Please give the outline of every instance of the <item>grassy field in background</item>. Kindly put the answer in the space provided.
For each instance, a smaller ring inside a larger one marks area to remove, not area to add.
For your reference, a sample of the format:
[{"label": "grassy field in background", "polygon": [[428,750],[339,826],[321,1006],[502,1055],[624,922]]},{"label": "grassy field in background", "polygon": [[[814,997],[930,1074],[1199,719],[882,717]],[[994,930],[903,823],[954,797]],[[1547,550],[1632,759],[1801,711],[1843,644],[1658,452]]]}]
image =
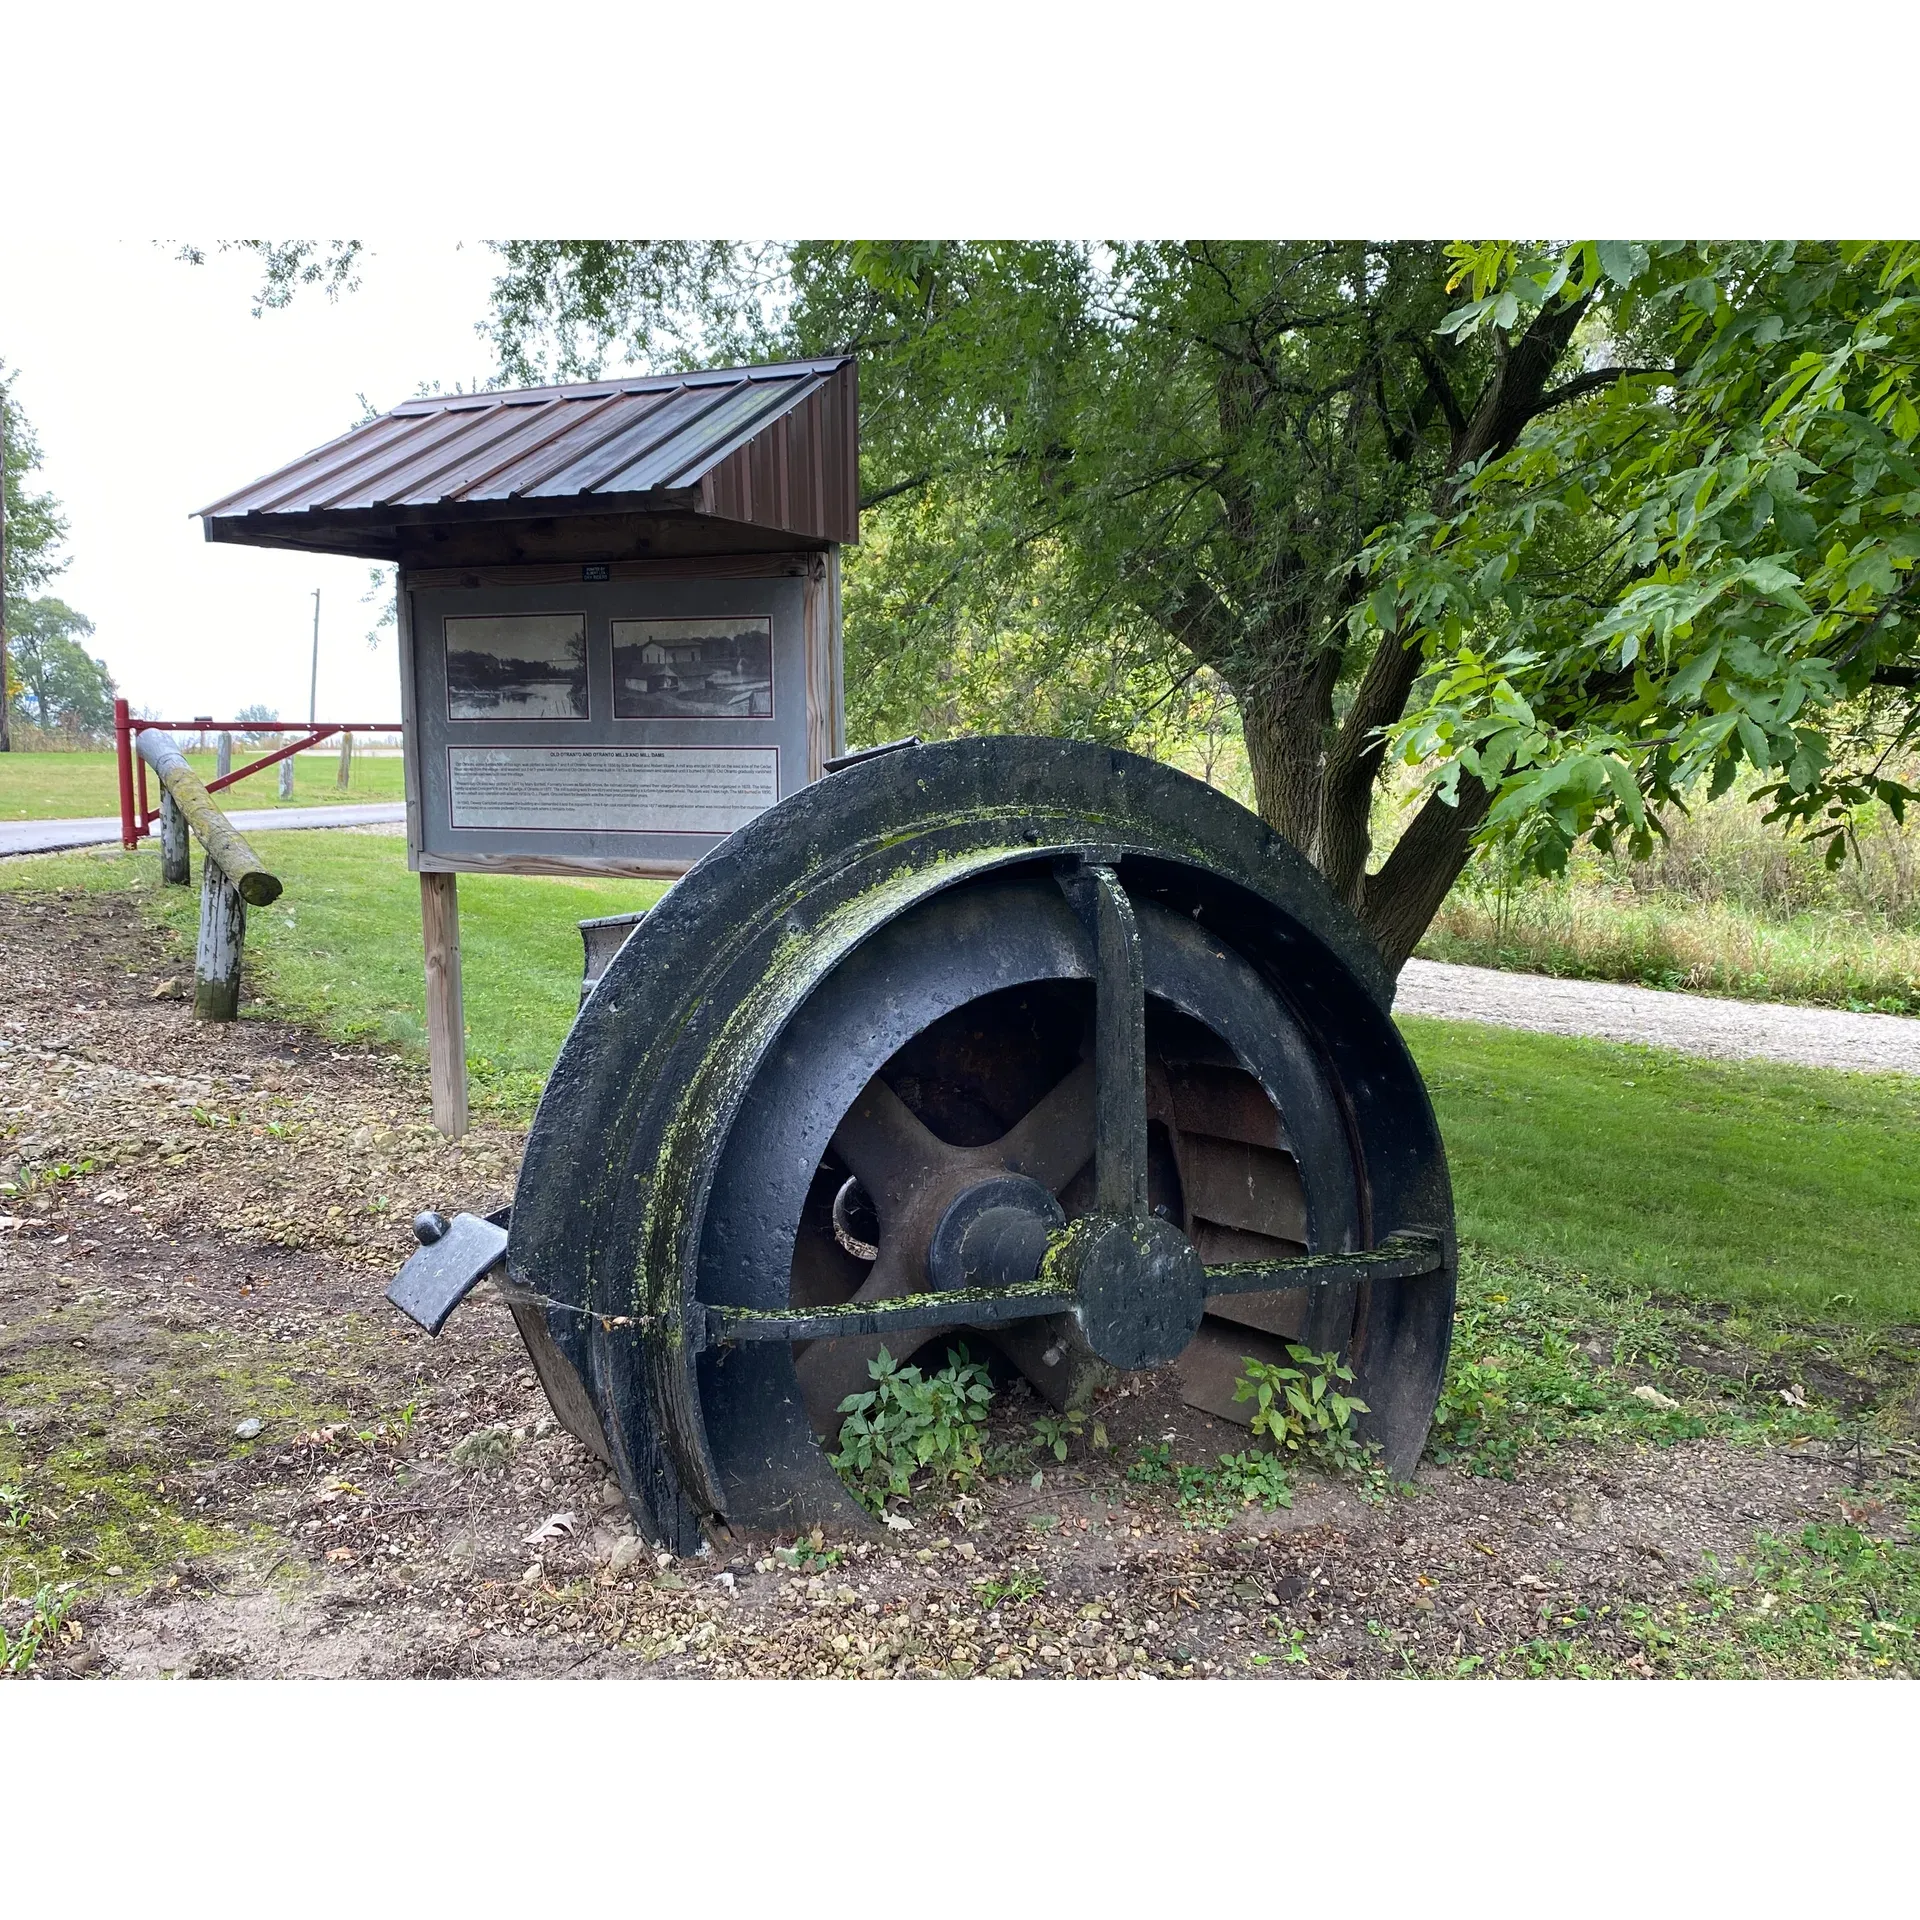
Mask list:
[{"label": "grassy field in background", "polygon": [[[1862,809],[1851,822],[1846,859],[1829,868],[1823,845],[1766,825],[1750,779],[1715,801],[1696,795],[1692,811],[1669,810],[1651,857],[1641,862],[1580,845],[1563,876],[1547,880],[1525,872],[1497,847],[1484,854],[1457,884],[1418,949],[1423,957],[1573,978],[1603,979],[1757,1000],[1786,1001],[1920,1015],[1920,812],[1897,824],[1882,808]],[[1920,764],[1901,764],[1895,776],[1920,781]]]},{"label": "grassy field in background", "polygon": [[[0,821],[118,816],[119,802],[115,755],[110,751],[92,752],[15,752],[0,756]],[[295,792],[290,805],[307,806],[337,802],[361,804],[404,799],[402,761],[398,754],[378,755],[355,753],[348,790],[336,787],[337,743],[314,754],[296,756]],[[223,790],[223,804],[236,809],[276,807],[279,770],[277,765]],[[187,760],[204,781],[215,777],[215,754],[188,752]],[[243,765],[256,752],[235,741],[234,765]],[[149,776],[149,797],[157,804],[158,784]]]},{"label": "grassy field in background", "polygon": [[[1496,1257],[1540,1261],[1593,1279],[1816,1320],[1877,1324],[1920,1317],[1920,1080],[1722,1063],[1644,1049],[1459,1023],[1407,1020],[1408,1040],[1428,1079],[1449,1149],[1462,1235]],[[252,836],[263,859],[287,881],[282,901],[249,917],[249,976],[270,1009],[340,1038],[373,1038],[418,1056],[425,1046],[418,891],[398,835],[312,831]],[[659,883],[462,876],[460,894],[466,1011],[476,1095],[526,1113],[575,1012],[582,960],[575,920],[650,904]],[[0,886],[134,887],[190,943],[198,891],[159,889],[155,855],[98,851],[0,863]]]}]

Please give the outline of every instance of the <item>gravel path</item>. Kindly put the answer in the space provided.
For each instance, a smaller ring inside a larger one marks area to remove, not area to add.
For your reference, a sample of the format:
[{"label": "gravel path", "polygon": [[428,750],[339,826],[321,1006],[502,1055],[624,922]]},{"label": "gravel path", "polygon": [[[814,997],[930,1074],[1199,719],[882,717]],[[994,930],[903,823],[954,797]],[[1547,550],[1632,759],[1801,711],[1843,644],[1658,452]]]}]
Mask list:
[{"label": "gravel path", "polygon": [[1601,982],[1570,980],[1413,959],[1401,972],[1396,1013],[1487,1023],[1558,1034],[1604,1038],[1725,1059],[1755,1059],[1856,1071],[1920,1073],[1920,1019],[1770,1003],[1754,1003]]},{"label": "gravel path", "polygon": [[[237,810],[226,816],[240,832],[366,826],[405,822],[404,802]],[[114,843],[120,839],[121,824],[117,816],[0,823],[0,857],[56,851],[89,845]]]}]

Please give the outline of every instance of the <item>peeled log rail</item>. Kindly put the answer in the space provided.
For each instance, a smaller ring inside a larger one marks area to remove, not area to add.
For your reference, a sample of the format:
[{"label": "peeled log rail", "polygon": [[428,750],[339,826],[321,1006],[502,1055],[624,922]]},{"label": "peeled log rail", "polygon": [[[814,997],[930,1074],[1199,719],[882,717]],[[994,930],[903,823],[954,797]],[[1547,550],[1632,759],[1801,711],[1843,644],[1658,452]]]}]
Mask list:
[{"label": "peeled log rail", "polygon": [[[200,839],[205,850],[199,935],[196,957],[195,1015],[202,1019],[225,1021],[237,1018],[246,906],[268,905],[284,891],[280,880],[268,872],[213,800],[172,739],[160,730],[142,729],[136,737],[137,749],[163,786],[163,815],[169,799],[183,821]],[[163,821],[163,865],[172,865]],[[179,850],[184,857],[183,833]]]},{"label": "peeled log rail", "polygon": [[137,750],[173,798],[205,848],[209,859],[218,865],[249,907],[270,904],[283,892],[283,883],[266,869],[220,809],[170,736],[156,729],[144,729],[137,735]]}]

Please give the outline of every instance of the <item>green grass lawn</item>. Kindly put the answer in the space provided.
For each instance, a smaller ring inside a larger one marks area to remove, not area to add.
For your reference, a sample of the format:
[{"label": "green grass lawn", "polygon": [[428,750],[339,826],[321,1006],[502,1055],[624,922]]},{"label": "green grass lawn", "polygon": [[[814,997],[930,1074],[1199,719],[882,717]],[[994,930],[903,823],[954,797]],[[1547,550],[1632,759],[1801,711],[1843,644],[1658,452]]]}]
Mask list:
[{"label": "green grass lawn", "polygon": [[1620,1283],[1743,1305],[1768,1305],[1804,1318],[1876,1323],[1920,1320],[1920,1079],[1700,1060],[1671,1052],[1459,1023],[1410,1018],[1402,1024],[1431,1091],[1447,1144],[1461,1233],[1495,1255],[1547,1261]]},{"label": "green grass lawn", "polygon": [[[1462,1235],[1496,1259],[1540,1262],[1607,1283],[1860,1326],[1920,1319],[1920,1079],[1718,1063],[1648,1049],[1412,1018],[1404,1026],[1433,1094],[1450,1155]],[[251,835],[258,853],[287,883],[280,903],[249,916],[249,969],[269,1008],[341,1038],[372,1037],[417,1055],[425,1049],[418,886],[398,835],[311,832]],[[477,1096],[526,1113],[573,1018],[582,966],[576,920],[650,904],[659,883],[462,876],[460,894],[468,1043]],[[159,889],[154,854],[102,851],[0,863],[0,886],[137,886],[190,942],[198,890]]]},{"label": "green grass lawn", "polygon": [[[0,820],[60,819],[119,815],[116,759],[112,751],[84,752],[14,752],[0,756]],[[402,763],[398,755],[355,754],[347,790],[337,788],[337,743],[315,755],[296,757],[295,792],[290,805],[303,806],[340,802],[360,804],[404,799]],[[223,804],[236,809],[279,806],[277,765],[222,790]],[[188,752],[187,760],[204,781],[215,777],[215,754]],[[244,765],[256,752],[235,742],[233,765]],[[157,805],[158,783],[149,774],[149,799]]]}]

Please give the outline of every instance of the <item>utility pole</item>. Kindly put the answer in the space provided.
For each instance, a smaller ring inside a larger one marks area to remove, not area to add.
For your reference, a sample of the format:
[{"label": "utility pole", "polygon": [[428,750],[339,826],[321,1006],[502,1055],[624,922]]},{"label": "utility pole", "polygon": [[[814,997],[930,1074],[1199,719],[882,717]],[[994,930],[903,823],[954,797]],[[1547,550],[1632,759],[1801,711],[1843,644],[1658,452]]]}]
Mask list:
[{"label": "utility pole", "polygon": [[317,724],[317,673],[321,590],[317,587],[313,592],[314,608],[311,675],[310,680],[310,726]]}]

